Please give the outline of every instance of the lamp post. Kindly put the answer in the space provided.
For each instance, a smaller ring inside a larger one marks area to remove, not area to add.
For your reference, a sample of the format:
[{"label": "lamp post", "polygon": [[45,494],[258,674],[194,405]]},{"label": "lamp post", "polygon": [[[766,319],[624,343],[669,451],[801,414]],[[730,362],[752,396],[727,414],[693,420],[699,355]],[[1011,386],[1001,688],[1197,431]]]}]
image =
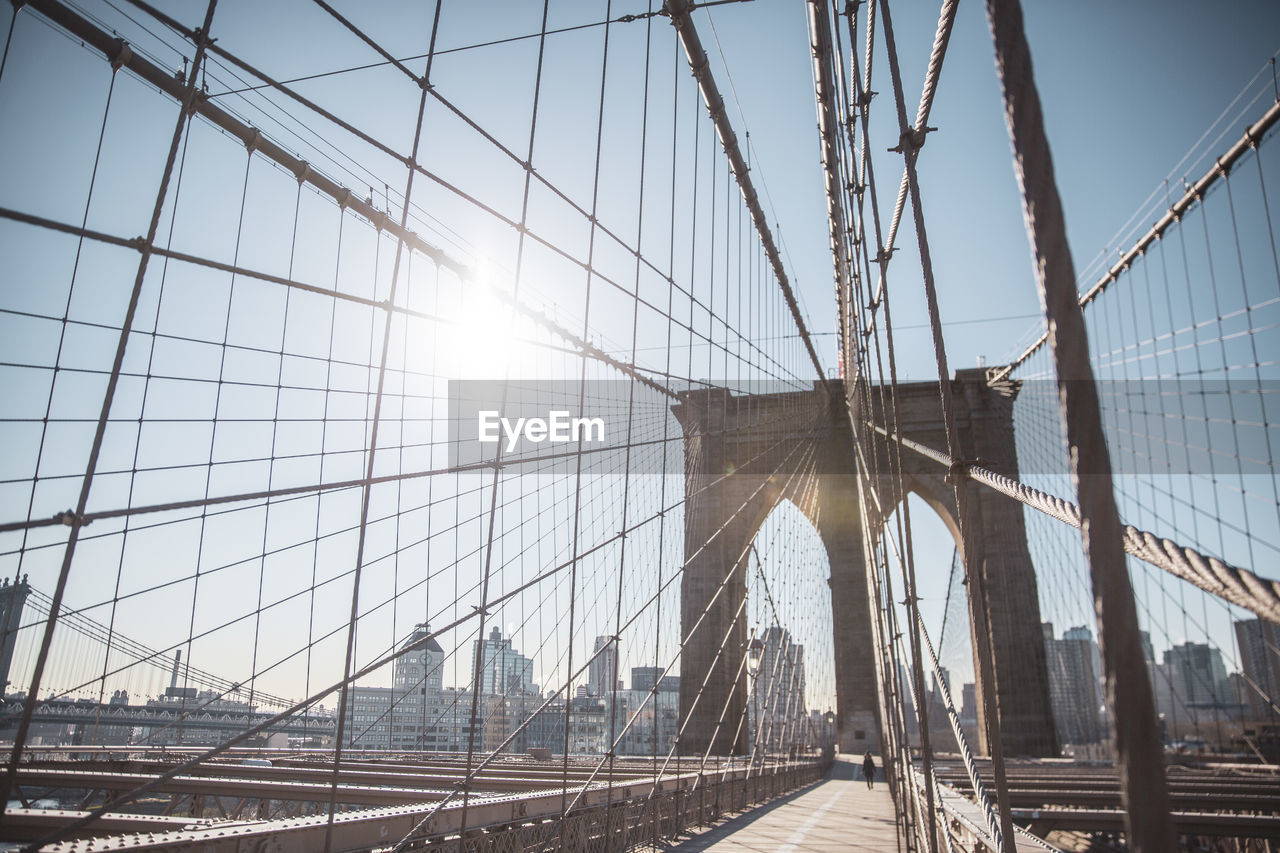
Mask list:
[{"label": "lamp post", "polygon": [[753,710],[753,716],[755,728],[752,747],[753,761],[757,756],[760,736],[762,729],[759,714],[758,679],[764,646],[759,637],[754,636],[748,645],[747,654],[747,662],[748,674],[751,681]]}]

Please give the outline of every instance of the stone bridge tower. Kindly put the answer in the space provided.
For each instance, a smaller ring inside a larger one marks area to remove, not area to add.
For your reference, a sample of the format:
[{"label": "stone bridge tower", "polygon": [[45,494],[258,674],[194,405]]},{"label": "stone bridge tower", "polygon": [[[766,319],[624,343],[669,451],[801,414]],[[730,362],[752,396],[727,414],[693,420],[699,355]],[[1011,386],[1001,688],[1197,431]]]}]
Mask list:
[{"label": "stone bridge tower", "polygon": [[[680,715],[691,719],[679,746],[684,754],[741,754],[749,751],[748,734],[720,721],[740,719],[748,700],[748,681],[743,664],[748,630],[740,606],[746,593],[749,547],[765,518],[781,500],[792,500],[818,531],[829,558],[839,748],[848,754],[879,748],[879,726],[863,523],[879,525],[885,520],[859,504],[851,424],[841,382],[810,390],[736,396],[724,387],[687,392],[673,409],[684,430],[686,454],[685,570],[682,582],[682,633],[689,637],[682,659]],[[1052,756],[1059,752],[1050,702],[1035,575],[1027,546],[1021,505],[979,487],[971,503],[969,552],[985,577],[989,596],[996,685],[978,684],[978,690],[996,690],[1005,755]],[[966,459],[981,458],[1000,473],[1018,477],[1012,418],[1013,389],[989,389],[983,370],[959,371],[953,381],[962,450]],[[897,416],[905,436],[934,448],[946,449],[937,383],[899,384]],[[954,537],[958,532],[954,495],[941,465],[904,449],[902,459],[906,490],[917,494],[938,513]],[[883,439],[872,443],[885,471],[889,448]],[[886,483],[878,490],[884,500],[892,493]],[[871,418],[884,424],[877,406]]]}]

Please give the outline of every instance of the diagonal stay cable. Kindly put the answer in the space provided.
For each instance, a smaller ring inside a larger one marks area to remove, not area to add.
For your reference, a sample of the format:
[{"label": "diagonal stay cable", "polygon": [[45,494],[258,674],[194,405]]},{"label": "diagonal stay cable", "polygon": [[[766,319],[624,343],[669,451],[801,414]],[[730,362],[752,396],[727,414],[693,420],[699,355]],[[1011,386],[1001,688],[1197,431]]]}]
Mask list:
[{"label": "diagonal stay cable", "polygon": [[[503,748],[537,716],[536,712],[522,722],[509,736],[465,777],[458,782],[450,796],[433,807],[432,811],[425,815],[414,829],[404,837],[395,849],[400,850],[413,839],[435,814],[449,802],[460,792],[464,791],[469,782],[500,753]],[[754,497],[769,486],[768,478],[763,478],[754,491],[735,509],[730,513],[726,519],[694,553],[687,556],[679,570],[666,580],[665,584],[656,591],[646,604],[660,600],[666,588],[682,575],[685,568],[723,532],[728,529],[731,523],[738,518],[739,514],[749,507]],[[680,645],[681,650],[701,625],[703,620],[713,604],[717,601],[736,571],[737,561],[733,565],[722,579],[705,606],[694,625],[690,627]],[[590,659],[576,670],[564,683],[564,687],[558,688],[556,695],[567,689],[574,679],[589,667],[590,662],[603,653],[608,646],[606,645],[592,654]],[[591,776],[592,780],[608,759],[607,753],[597,765]],[[639,709],[619,735],[619,741],[639,715]],[[787,456],[779,462],[779,466],[797,451],[798,445],[793,444]],[[639,617],[638,613],[621,626],[623,631]],[[681,728],[682,732],[692,716],[692,707]],[[563,819],[572,806],[561,810],[560,820]],[[674,665],[674,661],[662,671],[663,675]],[[609,753],[616,747],[616,742],[610,748]],[[492,609],[495,604],[491,604],[485,609]],[[659,675],[655,680],[656,685],[660,679]],[[546,707],[550,699],[541,706]],[[665,772],[666,764],[664,763],[662,772]],[[697,695],[701,697],[701,689]]]},{"label": "diagonal stay cable", "polygon": [[[354,672],[347,678],[314,692],[306,698],[221,743],[181,763],[143,784],[116,797],[88,815],[64,825],[38,842],[37,847],[65,837],[124,805],[151,791],[190,768],[219,755],[314,704],[342,687],[363,678],[400,657],[424,648],[432,641],[469,622],[480,614],[477,610],[457,617],[441,627],[426,633],[417,640],[390,651]],[[665,517],[669,512],[690,499],[687,495],[674,504],[583,550],[577,557],[579,561],[599,552],[654,521]],[[488,609],[496,608],[557,575],[570,566],[573,561],[565,561],[548,568],[521,584],[489,601]],[[679,577],[684,568],[715,542],[736,516],[736,511],[691,555],[687,555],[679,571],[673,574],[672,579]],[[782,438],[760,451],[756,458],[763,458],[785,443],[786,438]],[[731,474],[717,476],[705,488],[712,488]]]},{"label": "diagonal stay cable", "polygon": [[[1129,525],[1124,525],[1122,534],[1125,551],[1177,577],[1270,621],[1280,622],[1280,582],[1262,578],[1250,570],[1234,566],[1218,558]],[[955,464],[947,454],[897,434],[891,434],[881,426],[868,421],[867,426],[879,434],[937,462],[960,475],[973,480],[1077,529],[1081,527],[1081,513],[1077,505],[976,464]]]}]

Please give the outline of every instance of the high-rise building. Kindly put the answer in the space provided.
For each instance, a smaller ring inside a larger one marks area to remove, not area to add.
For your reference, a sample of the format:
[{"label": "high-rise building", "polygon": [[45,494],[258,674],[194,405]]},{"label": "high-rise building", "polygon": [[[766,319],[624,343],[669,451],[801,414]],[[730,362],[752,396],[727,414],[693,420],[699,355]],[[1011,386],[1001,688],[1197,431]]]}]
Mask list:
[{"label": "high-rise building", "polygon": [[[422,622],[400,646],[401,653],[393,663],[393,687],[354,686],[348,691],[347,726],[343,741],[350,748],[442,752],[461,752],[467,749],[470,729],[471,691],[466,689],[442,688],[442,679],[445,654]],[[484,719],[482,714],[476,728]]]},{"label": "high-rise building", "polygon": [[1155,657],[1149,631],[1140,631],[1140,637],[1144,660],[1150,670],[1155,664]]},{"label": "high-rise building", "polygon": [[613,694],[617,681],[618,651],[616,639],[610,636],[597,636],[594,643],[593,656],[588,669],[588,691],[590,696],[601,697]]},{"label": "high-rise building", "polygon": [[618,749],[619,754],[642,756],[656,755],[665,756],[671,751],[679,726],[679,676],[662,676],[654,692],[653,677],[642,674],[637,678],[636,669],[645,669],[660,672],[661,668],[644,667],[632,669],[632,689],[624,693],[628,719],[634,718],[629,728],[622,734]]},{"label": "high-rise building", "polygon": [[[1090,629],[1085,626],[1076,626],[1064,631],[1063,639],[1086,643],[1091,658],[1095,687],[1095,698],[1099,720],[1103,728],[1101,735],[1105,739],[1110,721],[1109,709],[1106,703],[1105,680],[1099,647]],[[1143,631],[1142,641],[1144,652],[1144,660],[1150,660],[1150,639]],[[1149,668],[1148,677],[1152,677]]]},{"label": "high-rise building", "polygon": [[761,742],[765,749],[785,748],[802,735],[804,728],[800,723],[807,715],[805,704],[805,687],[804,646],[793,642],[787,630],[778,626],[770,626],[762,635],[763,650],[756,676],[756,697],[753,701],[754,712],[758,714]]},{"label": "high-rise building", "polygon": [[1094,669],[1094,645],[1088,629],[1080,628],[1068,630],[1062,639],[1054,639],[1052,623],[1042,623],[1049,679],[1050,699],[1059,736],[1064,744],[1088,744],[1100,742],[1102,735],[1102,728],[1100,723],[1098,685]]},{"label": "high-rise building", "polygon": [[[930,728],[940,724],[946,729],[949,725],[945,708],[945,703],[936,673],[931,677],[931,686],[929,702],[927,706],[930,720]],[[938,666],[942,676],[942,686],[945,686],[947,693],[951,694],[951,682],[949,670],[945,667]]]},{"label": "high-rise building", "polygon": [[656,666],[638,666],[631,668],[631,691],[646,692],[652,691],[656,683],[659,692],[679,692],[679,675],[662,675],[664,668]]},{"label": "high-rise building", "polygon": [[638,666],[633,666],[630,671],[630,690],[635,691],[651,691],[655,685],[662,671],[662,667]]},{"label": "high-rise building", "polygon": [[1274,705],[1280,705],[1280,625],[1256,618],[1236,621],[1234,626],[1241,657],[1241,666],[1245,681],[1244,690],[1251,720],[1274,720],[1279,716]]},{"label": "high-rise building", "polygon": [[1165,665],[1170,669],[1170,680],[1175,690],[1179,692],[1180,701],[1190,707],[1201,708],[1219,708],[1231,705],[1231,691],[1221,654],[1218,649],[1207,644],[1187,641],[1172,647],[1164,652]]},{"label": "high-rise building", "polygon": [[402,651],[416,644],[417,648],[396,658],[393,665],[395,688],[400,692],[410,693],[415,692],[422,696],[429,691],[439,692],[442,688],[442,682],[444,663],[444,652],[438,642],[431,636],[426,623],[419,623],[414,632],[401,646]]},{"label": "high-rise building", "polygon": [[513,648],[512,640],[503,638],[500,629],[494,626],[487,640],[477,640],[478,652],[478,669],[475,675],[482,695],[510,695],[537,692],[537,686],[532,681],[532,662]]},{"label": "high-rise building", "polygon": [[972,722],[976,723],[978,717],[976,693],[976,683],[966,683],[962,685],[962,702],[960,712],[960,717],[962,722]]}]

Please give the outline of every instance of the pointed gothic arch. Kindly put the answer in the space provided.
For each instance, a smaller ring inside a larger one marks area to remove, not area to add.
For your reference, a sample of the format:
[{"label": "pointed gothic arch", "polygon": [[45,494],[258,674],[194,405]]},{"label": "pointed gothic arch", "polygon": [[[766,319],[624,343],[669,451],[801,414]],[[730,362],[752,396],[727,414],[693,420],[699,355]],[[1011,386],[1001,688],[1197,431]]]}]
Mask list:
[{"label": "pointed gothic arch", "polygon": [[[796,504],[817,530],[828,553],[834,637],[839,749],[854,753],[879,746],[879,724],[871,624],[873,618],[861,524],[882,524],[884,520],[860,504],[854,466],[852,433],[841,382],[824,389],[738,396],[723,387],[686,392],[673,410],[684,428],[686,456],[685,569],[682,581],[682,632],[687,638],[682,658],[681,717],[689,719],[679,749],[686,754],[742,754],[748,749],[744,734],[716,724],[744,713],[747,691],[741,672],[747,637],[739,609],[746,593],[746,561],[749,544],[770,512],[785,498]],[[1027,546],[1021,506],[987,490],[977,490],[964,528],[970,532],[969,552],[987,581],[996,684],[978,688],[996,690],[1001,736],[1007,755],[1056,756],[1058,747],[1050,705],[1035,575]],[[982,370],[959,372],[953,382],[964,459],[979,458],[1016,478],[1011,394],[989,388]],[[904,435],[932,447],[946,447],[936,383],[909,383],[898,386],[897,422]],[[959,528],[952,489],[936,462],[904,450],[901,457],[905,488],[922,496],[956,537]],[[889,471],[889,443],[876,444],[878,470]],[[893,494],[886,480],[880,494]]]}]

